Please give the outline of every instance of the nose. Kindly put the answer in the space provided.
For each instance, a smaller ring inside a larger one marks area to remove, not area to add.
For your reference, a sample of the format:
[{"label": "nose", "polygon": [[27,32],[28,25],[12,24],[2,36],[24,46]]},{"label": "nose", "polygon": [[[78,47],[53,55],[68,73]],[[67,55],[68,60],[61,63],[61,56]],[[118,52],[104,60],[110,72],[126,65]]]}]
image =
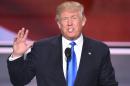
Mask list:
[{"label": "nose", "polygon": [[73,23],[71,19],[68,19],[68,26],[71,26]]}]

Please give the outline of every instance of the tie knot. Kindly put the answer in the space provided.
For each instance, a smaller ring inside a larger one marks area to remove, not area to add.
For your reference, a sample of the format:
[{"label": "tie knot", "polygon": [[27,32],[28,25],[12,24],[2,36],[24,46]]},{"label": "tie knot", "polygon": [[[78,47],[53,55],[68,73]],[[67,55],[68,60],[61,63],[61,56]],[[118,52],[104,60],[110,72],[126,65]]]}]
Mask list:
[{"label": "tie knot", "polygon": [[70,44],[73,48],[76,44],[73,40]]}]

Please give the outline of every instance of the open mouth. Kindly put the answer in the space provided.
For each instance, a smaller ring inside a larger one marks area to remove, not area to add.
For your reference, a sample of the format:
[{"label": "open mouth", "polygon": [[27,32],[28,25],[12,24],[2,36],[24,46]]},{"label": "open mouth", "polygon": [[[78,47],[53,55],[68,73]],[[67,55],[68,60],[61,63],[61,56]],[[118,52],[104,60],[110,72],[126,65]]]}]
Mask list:
[{"label": "open mouth", "polygon": [[69,33],[73,33],[74,32],[74,28],[69,28],[68,31]]}]

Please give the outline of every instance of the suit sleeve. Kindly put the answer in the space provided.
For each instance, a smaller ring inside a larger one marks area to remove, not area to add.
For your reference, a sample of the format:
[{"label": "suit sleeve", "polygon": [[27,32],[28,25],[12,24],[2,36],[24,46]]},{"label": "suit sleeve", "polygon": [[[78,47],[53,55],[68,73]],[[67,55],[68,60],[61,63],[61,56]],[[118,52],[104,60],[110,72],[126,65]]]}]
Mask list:
[{"label": "suit sleeve", "polygon": [[112,65],[110,57],[110,52],[108,47],[106,50],[106,52],[103,57],[102,60],[100,73],[99,82],[100,86],[118,86],[118,84],[115,78],[115,74],[114,69]]},{"label": "suit sleeve", "polygon": [[14,86],[24,86],[24,85],[29,83],[33,78],[35,75],[35,66],[34,62],[35,54],[36,53],[33,47],[32,50],[29,54],[28,52],[26,59],[24,59],[24,56],[21,57],[13,61],[9,61],[9,58],[7,61],[7,65],[10,78],[11,82],[13,85]]}]

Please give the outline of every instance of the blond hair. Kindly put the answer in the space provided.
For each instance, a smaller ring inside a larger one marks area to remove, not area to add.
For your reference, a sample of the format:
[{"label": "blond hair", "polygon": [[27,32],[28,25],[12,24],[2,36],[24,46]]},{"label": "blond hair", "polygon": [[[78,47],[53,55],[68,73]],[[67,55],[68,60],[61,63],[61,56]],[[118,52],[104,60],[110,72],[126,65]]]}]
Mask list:
[{"label": "blond hair", "polygon": [[78,2],[74,1],[67,1],[62,3],[57,7],[56,12],[56,20],[58,21],[60,18],[60,14],[65,10],[75,10],[80,11],[81,15],[84,16],[84,9],[83,5]]}]

